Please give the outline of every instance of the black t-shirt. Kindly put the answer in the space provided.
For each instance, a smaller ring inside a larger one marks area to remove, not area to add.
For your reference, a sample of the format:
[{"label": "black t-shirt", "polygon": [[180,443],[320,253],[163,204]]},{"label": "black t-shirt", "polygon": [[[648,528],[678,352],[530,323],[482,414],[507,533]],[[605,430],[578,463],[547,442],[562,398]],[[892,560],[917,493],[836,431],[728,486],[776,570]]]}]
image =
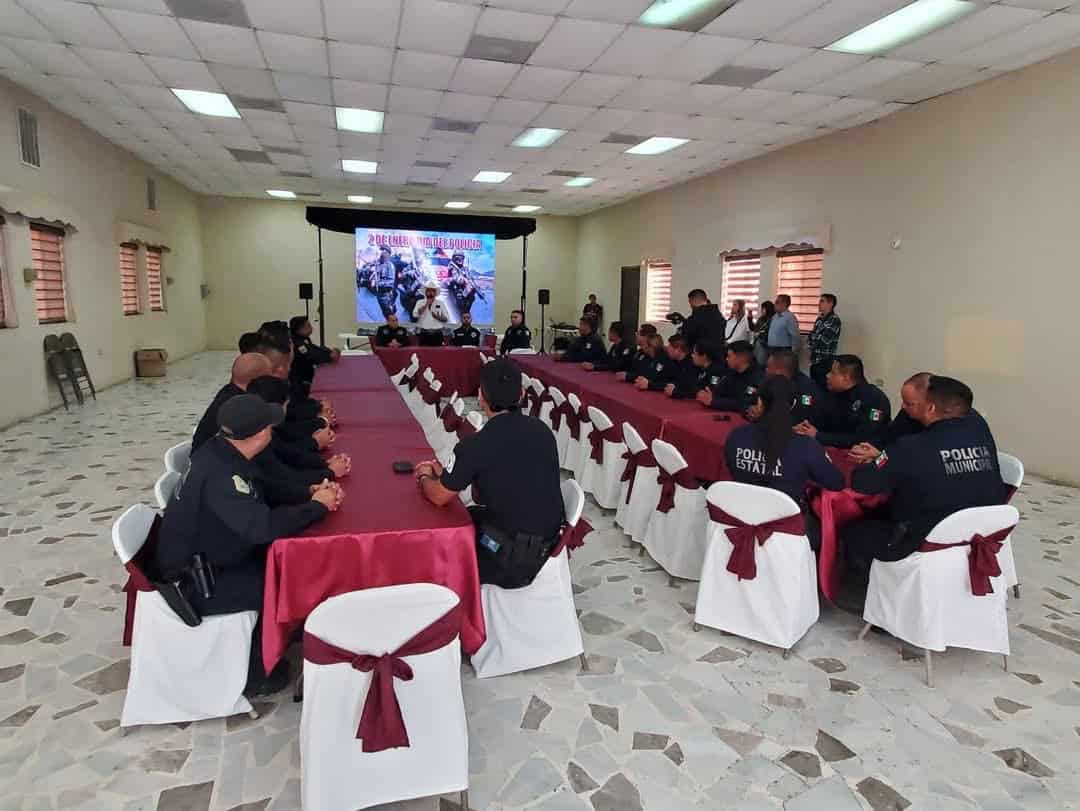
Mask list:
[{"label": "black t-shirt", "polygon": [[447,488],[458,493],[475,484],[474,496],[476,503],[487,508],[487,521],[506,533],[520,532],[554,539],[563,522],[563,506],[557,446],[552,432],[540,421],[515,410],[493,416],[479,432],[462,440],[455,448],[453,468],[444,471],[440,481]]},{"label": "black t-shirt", "polygon": [[472,326],[467,327],[463,325],[453,331],[451,341],[452,345],[457,346],[479,346],[481,338],[481,334],[477,328]]},{"label": "black t-shirt", "polygon": [[510,326],[506,331],[501,346],[501,351],[504,355],[514,349],[522,349],[530,347],[532,338],[531,331],[525,324],[518,326]]},{"label": "black t-shirt", "polygon": [[607,356],[602,339],[595,335],[580,336],[572,342],[568,350],[559,359],[564,362],[582,363],[583,362],[602,363],[606,360]]},{"label": "black t-shirt", "polygon": [[400,346],[406,346],[409,342],[409,333],[405,328],[400,326],[392,329],[388,325],[384,324],[377,329],[375,336],[375,345],[381,347],[389,347],[392,340],[397,340]]}]

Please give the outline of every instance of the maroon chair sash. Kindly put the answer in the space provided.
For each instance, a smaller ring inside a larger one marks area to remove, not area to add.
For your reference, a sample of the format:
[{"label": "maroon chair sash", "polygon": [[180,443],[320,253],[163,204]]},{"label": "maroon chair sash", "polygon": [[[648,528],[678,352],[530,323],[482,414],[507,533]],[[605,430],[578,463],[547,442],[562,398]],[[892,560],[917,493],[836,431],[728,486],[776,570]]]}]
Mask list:
[{"label": "maroon chair sash", "polygon": [[538,416],[540,396],[530,386],[525,388],[521,406],[523,412],[533,416]]},{"label": "maroon chair sash", "polygon": [[656,510],[662,513],[667,513],[674,508],[674,501],[676,485],[692,490],[700,488],[700,482],[692,475],[687,467],[673,474],[667,472],[663,468],[659,468],[657,481],[661,486],[660,498]]},{"label": "maroon chair sash", "polygon": [[151,592],[156,590],[145,572],[144,563],[152,561],[156,558],[160,527],[162,520],[160,515],[154,516],[145,541],[133,558],[123,565],[129,576],[123,590],[126,595],[126,606],[122,642],[124,646],[131,646],[135,617],[137,597],[138,592]]},{"label": "maroon chair sash", "polygon": [[653,468],[657,467],[657,463],[650,450],[647,448],[637,453],[633,453],[628,450],[622,454],[622,458],[628,461],[622,474],[620,481],[629,483],[627,488],[626,503],[629,504],[636,476],[637,470],[640,467]]},{"label": "maroon chair sash", "polygon": [[584,537],[594,529],[582,516],[575,525],[564,525],[559,541],[550,554],[551,558],[557,557],[565,547],[569,558],[571,551],[584,546]]},{"label": "maroon chair sash", "polygon": [[419,369],[414,375],[403,378],[403,382],[407,385],[409,392],[415,391],[421,379],[423,379]]},{"label": "maroon chair sash", "polygon": [[997,556],[1004,542],[1015,528],[1014,525],[985,536],[976,533],[969,540],[947,543],[924,541],[919,548],[919,552],[929,552],[962,546],[970,546],[968,557],[970,585],[974,596],[985,596],[994,592],[990,578],[1002,575]]},{"label": "maroon chair sash", "polygon": [[437,405],[441,399],[440,392],[429,386],[427,386],[422,390],[421,395],[425,404],[430,405]]},{"label": "maroon chair sash", "polygon": [[752,580],[756,578],[756,549],[755,542],[762,547],[773,534],[778,533],[797,535],[805,535],[805,520],[801,513],[758,524],[749,524],[730,514],[714,504],[708,503],[708,510],[711,520],[728,526],[725,532],[733,546],[727,565],[727,571],[737,575],[739,580]]},{"label": "maroon chair sash", "polygon": [[353,652],[334,646],[305,631],[303,638],[303,656],[306,661],[320,665],[347,663],[356,671],[372,673],[372,680],[364,703],[356,737],[363,740],[362,751],[368,754],[411,745],[394,687],[394,680],[412,681],[413,671],[403,657],[426,654],[444,647],[454,641],[459,635],[461,623],[460,603],[394,651],[379,655]]},{"label": "maroon chair sash", "polygon": [[591,449],[590,458],[599,464],[603,465],[603,441],[617,443],[622,441],[622,433],[616,426],[612,426],[602,431],[598,431],[595,427],[588,435],[588,440],[591,445]]},{"label": "maroon chair sash", "polygon": [[1017,487],[1010,485],[1006,485],[1006,497],[1004,503],[1006,504],[1010,503],[1013,497],[1016,493],[1018,489]]},{"label": "maroon chair sash", "polygon": [[475,434],[478,431],[468,419],[461,418],[456,430],[459,441]]},{"label": "maroon chair sash", "polygon": [[549,392],[545,389],[543,393],[539,397],[536,402],[536,406],[534,416],[539,417],[542,410],[542,406],[546,403],[553,403],[554,401]]},{"label": "maroon chair sash", "polygon": [[447,433],[456,433],[464,420],[461,416],[457,414],[452,405],[448,404],[444,409],[441,418],[444,429]]},{"label": "maroon chair sash", "polygon": [[566,423],[570,433],[571,438],[578,440],[580,436],[580,427],[581,421],[579,412],[574,409],[568,400],[561,406],[562,414],[566,418]]}]

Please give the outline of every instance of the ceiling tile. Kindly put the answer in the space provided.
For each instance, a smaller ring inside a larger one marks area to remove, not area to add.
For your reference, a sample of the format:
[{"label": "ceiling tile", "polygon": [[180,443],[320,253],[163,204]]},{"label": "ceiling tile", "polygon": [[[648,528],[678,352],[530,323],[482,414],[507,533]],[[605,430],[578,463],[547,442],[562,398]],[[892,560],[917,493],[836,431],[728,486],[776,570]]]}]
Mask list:
[{"label": "ceiling tile", "polygon": [[4,37],[1,41],[9,48],[38,70],[51,74],[76,77],[94,78],[96,74],[77,54],[74,50],[62,44]]},{"label": "ceiling tile", "polygon": [[155,56],[143,56],[144,61],[157,76],[163,84],[171,88],[216,91],[221,90],[219,85],[204,63],[200,62]]},{"label": "ceiling tile", "polygon": [[[57,38],[66,43],[115,50],[125,50],[125,44],[94,6],[66,0],[33,0],[25,4],[29,11]],[[3,28],[5,34],[10,33]]]},{"label": "ceiling tile", "polygon": [[333,103],[329,78],[274,71],[273,77],[281,98],[293,101],[301,101],[316,104],[329,105]]},{"label": "ceiling tile", "polygon": [[422,137],[431,129],[431,118],[427,116],[401,113],[389,113],[384,120],[384,133],[389,133],[396,138],[400,136],[407,136]]},{"label": "ceiling tile", "polygon": [[459,57],[463,55],[481,9],[440,0],[404,0],[404,8],[398,42],[398,48]]},{"label": "ceiling tile", "polygon": [[841,73],[811,88],[813,92],[840,96],[859,95],[859,91],[867,87],[879,84],[920,68],[924,63],[883,58],[876,58]]},{"label": "ceiling tile", "polygon": [[809,49],[790,45],[768,42],[756,42],[753,47],[739,54],[731,60],[730,64],[743,67],[749,67],[772,70],[781,70],[811,55],[813,51]]},{"label": "ceiling tile", "polygon": [[806,90],[821,82],[868,61],[868,56],[826,51],[814,51],[808,56],[756,84],[758,88],[797,91]]},{"label": "ceiling tile", "polygon": [[142,54],[194,60],[200,58],[188,37],[175,18],[171,17],[114,9],[102,9],[102,14],[116,28],[132,50]]},{"label": "ceiling tile", "polygon": [[574,20],[562,16],[533,53],[528,63],[542,66],[581,70],[592,64],[623,31],[625,27],[619,24],[594,21]]},{"label": "ceiling tile", "polygon": [[775,41],[809,47],[825,47],[908,4],[912,0],[828,0],[824,5],[772,35]]},{"label": "ceiling tile", "polygon": [[206,132],[205,117],[198,116],[186,111],[156,110],[151,113],[156,119],[171,130],[184,134],[191,132]]},{"label": "ceiling tile", "polygon": [[57,38],[29,14],[12,0],[0,0],[0,30],[6,35],[13,37],[49,41],[55,40]]},{"label": "ceiling tile", "polygon": [[323,0],[327,35],[333,40],[387,47],[391,46],[397,41],[398,24],[401,14],[401,0],[364,0],[363,4],[352,0]]},{"label": "ceiling tile", "polygon": [[[339,134],[338,130],[307,123],[293,123],[293,130],[302,144],[310,144],[325,148],[336,149]],[[289,102],[285,104],[293,104]]]},{"label": "ceiling tile", "polygon": [[579,125],[578,129],[586,131],[600,132],[606,134],[618,131],[637,115],[637,111],[612,108],[605,108],[599,110]]},{"label": "ceiling tile", "polygon": [[287,119],[283,121],[272,120],[252,120],[249,110],[244,112],[248,120],[249,127],[253,134],[266,144],[282,145],[290,142],[295,136],[292,126]]},{"label": "ceiling tile", "polygon": [[181,20],[180,24],[189,36],[203,60],[223,64],[257,68],[266,67],[253,30],[212,23],[186,20]]},{"label": "ceiling tile", "polygon": [[769,104],[775,103],[784,99],[791,94],[784,92],[750,88],[730,97],[723,102],[723,112],[728,115],[740,115],[753,112],[761,109]]},{"label": "ceiling tile", "polygon": [[295,36],[271,32],[261,31],[256,34],[269,67],[274,70],[323,76],[329,75],[329,69],[326,45],[324,41],[312,38]]},{"label": "ceiling tile", "polygon": [[978,81],[979,71],[971,67],[940,64],[931,64],[878,85],[866,88],[860,91],[860,96],[884,102],[915,103],[948,92],[963,83]]},{"label": "ceiling tile", "polygon": [[637,21],[641,15],[651,4],[654,0],[573,0],[564,12],[567,17],[623,23],[628,23]]},{"label": "ceiling tile", "polygon": [[441,91],[427,89],[409,88],[398,86],[391,86],[389,95],[388,108],[390,112],[430,116],[438,106],[443,94]]},{"label": "ceiling tile", "polygon": [[966,65],[973,67],[996,67],[1014,60],[1027,52],[1047,47],[1059,42],[1070,41],[1080,34],[1080,15],[1058,13],[1041,19],[1019,30],[1000,36],[972,49],[943,57],[941,61],[950,64]]},{"label": "ceiling tile", "polygon": [[876,108],[881,105],[874,101],[854,98],[847,98],[837,100],[831,104],[819,109],[806,112],[790,119],[792,123],[814,126],[827,125],[831,122],[838,121]]},{"label": "ceiling tile", "polygon": [[[475,137],[475,141],[479,143],[491,144],[508,145],[519,134],[520,130],[517,126],[497,124],[482,124],[477,130]],[[508,166],[505,168],[513,168]]]},{"label": "ceiling tile", "polygon": [[142,107],[152,110],[181,110],[185,109],[175,95],[165,87],[125,83],[117,82],[117,88],[134,103]]},{"label": "ceiling tile", "polygon": [[1080,37],[1074,37],[1069,39],[1055,42],[1051,45],[1031,51],[1026,52],[1001,64],[997,65],[995,69],[1006,71],[1016,70],[1045,60],[1064,52],[1080,46]]},{"label": "ceiling tile", "polygon": [[817,111],[836,101],[838,97],[806,93],[795,93],[752,112],[749,117],[754,120],[776,122],[788,122],[797,120],[799,116],[813,111]]},{"label": "ceiling tile", "polygon": [[443,95],[437,109],[433,111],[434,115],[445,118],[476,122],[483,122],[496,100],[495,97],[449,92]]},{"label": "ceiling tile", "polygon": [[395,57],[392,76],[392,84],[420,88],[442,90],[447,89],[457,63],[454,57],[438,54],[404,50],[399,50]]},{"label": "ceiling tile", "polygon": [[836,129],[845,129],[862,125],[878,120],[891,114],[908,108],[910,105],[894,103],[879,105],[855,116],[837,121],[831,122],[830,126]]},{"label": "ceiling tile", "polygon": [[596,72],[638,76],[655,74],[661,67],[669,54],[687,43],[692,36],[690,32],[677,31],[666,29],[632,26],[627,28],[599,59],[590,68]]},{"label": "ceiling tile", "polygon": [[465,58],[460,61],[450,84],[450,90],[480,95],[499,96],[509,84],[520,69],[519,65],[487,60]]},{"label": "ceiling tile", "polygon": [[390,81],[393,58],[393,49],[372,46],[331,41],[329,45],[330,72],[332,76],[367,82],[386,83]]},{"label": "ceiling tile", "polygon": [[695,34],[682,46],[669,53],[656,73],[657,77],[693,82],[699,81],[741,54],[747,51],[754,45],[753,41],[700,34]]},{"label": "ceiling tile", "polygon": [[1030,9],[1038,9],[1046,11],[1056,11],[1064,7],[1071,5],[1071,0],[999,0],[1001,5],[1006,6],[1020,7]]},{"label": "ceiling tile", "polygon": [[473,33],[477,35],[533,42],[541,42],[555,22],[554,16],[528,13],[519,11],[488,7],[484,8],[477,21]]},{"label": "ceiling tile", "polygon": [[388,85],[357,82],[341,79],[334,79],[332,84],[333,90],[333,102],[338,106],[384,111],[387,109]]},{"label": "ceiling tile", "polygon": [[319,0],[289,0],[285,3],[280,0],[243,0],[252,25],[257,29],[319,38],[324,36],[321,5]]},{"label": "ceiling tile", "polygon": [[336,126],[336,122],[333,110],[330,106],[291,101],[285,101],[284,106],[291,122],[295,125],[312,125],[322,128],[332,128]]},{"label": "ceiling tile", "polygon": [[769,39],[773,33],[821,6],[826,0],[783,0],[783,2],[761,2],[761,0],[742,0],[702,29],[703,33],[749,39]]},{"label": "ceiling tile", "polygon": [[591,73],[586,72],[568,86],[559,98],[561,103],[595,106],[600,106],[605,104],[631,85],[634,81],[633,77]]},{"label": "ceiling tile", "polygon": [[1041,18],[1044,12],[998,5],[993,5],[976,12],[946,27],[890,52],[889,57],[921,61],[937,61],[973,48],[1002,34],[1019,29]]},{"label": "ceiling tile", "polygon": [[148,85],[156,84],[158,80],[135,53],[78,47],[74,47],[73,51],[101,78],[116,81],[124,81],[132,83]]},{"label": "ceiling tile", "polygon": [[657,103],[661,103],[664,98],[680,93],[687,93],[690,87],[689,83],[657,79],[639,79],[612,101],[612,105],[618,108],[637,110],[647,110],[654,109]]},{"label": "ceiling tile", "polygon": [[256,98],[272,99],[278,96],[270,71],[266,70],[227,65],[209,64],[209,69],[226,93]]},{"label": "ceiling tile", "polygon": [[576,106],[561,104],[550,104],[544,111],[531,122],[531,126],[568,130],[574,129],[582,122],[596,112],[596,107]]},{"label": "ceiling tile", "polygon": [[525,125],[529,123],[547,107],[543,102],[500,98],[489,112],[488,117],[489,122],[513,125]]},{"label": "ceiling tile", "polygon": [[518,99],[538,101],[551,101],[558,97],[573,80],[581,74],[571,71],[527,65],[522,69],[504,92],[507,97]]}]

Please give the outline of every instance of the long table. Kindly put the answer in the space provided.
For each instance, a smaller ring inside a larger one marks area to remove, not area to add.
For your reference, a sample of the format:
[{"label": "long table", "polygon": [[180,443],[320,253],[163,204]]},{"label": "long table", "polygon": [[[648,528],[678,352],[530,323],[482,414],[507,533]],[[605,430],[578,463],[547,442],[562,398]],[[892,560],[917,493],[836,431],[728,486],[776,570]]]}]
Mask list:
[{"label": "long table", "polygon": [[343,357],[338,363],[318,369],[312,395],[331,398],[338,416],[337,439],[331,451],[349,453],[353,460],[352,473],[342,482],[347,495],[341,508],[309,528],[302,536],[279,539],[271,546],[267,556],[262,639],[264,665],[269,671],[283,655],[291,639],[311,611],[327,598],[354,590],[425,581],[446,586],[458,594],[463,609],[461,640],[464,651],[472,655],[483,643],[485,636],[472,519],[458,500],[443,508],[434,507],[419,494],[413,476],[392,473],[393,461],[415,462],[435,457],[432,449],[377,357]]},{"label": "long table", "polygon": [[461,396],[476,396],[480,387],[481,354],[493,355],[492,350],[473,347],[408,347],[396,348],[375,348],[375,355],[379,358],[388,374],[393,375],[408,366],[413,354],[417,354],[422,369],[430,367],[443,385],[443,393],[448,396],[455,391]]}]

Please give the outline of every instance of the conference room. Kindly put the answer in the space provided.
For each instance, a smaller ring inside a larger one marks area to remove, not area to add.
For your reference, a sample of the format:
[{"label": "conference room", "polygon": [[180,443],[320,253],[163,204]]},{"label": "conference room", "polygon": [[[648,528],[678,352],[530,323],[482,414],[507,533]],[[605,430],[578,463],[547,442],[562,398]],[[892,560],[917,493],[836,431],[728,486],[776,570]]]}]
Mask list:
[{"label": "conference room", "polygon": [[1062,808],[1080,805],[1080,560],[1075,556],[1080,443],[1070,425],[1077,389],[1065,319],[1045,309],[1080,292],[1072,266],[1080,62],[1080,2],[1054,0],[0,0],[0,567],[0,809],[254,811],[381,808],[403,811]]}]

